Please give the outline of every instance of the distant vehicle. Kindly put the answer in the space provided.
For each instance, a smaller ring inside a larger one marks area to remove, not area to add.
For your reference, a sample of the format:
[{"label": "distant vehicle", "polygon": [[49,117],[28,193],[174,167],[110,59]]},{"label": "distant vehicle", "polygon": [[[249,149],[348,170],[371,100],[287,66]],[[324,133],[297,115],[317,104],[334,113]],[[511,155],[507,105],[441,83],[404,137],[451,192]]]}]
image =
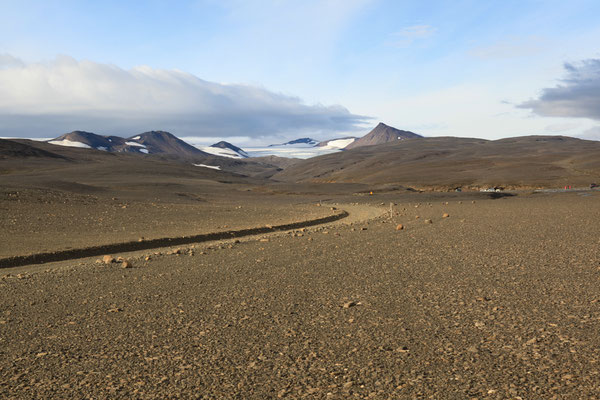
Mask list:
[{"label": "distant vehicle", "polygon": [[595,183],[591,183],[590,185],[590,189],[598,188],[599,186],[599,185]]}]

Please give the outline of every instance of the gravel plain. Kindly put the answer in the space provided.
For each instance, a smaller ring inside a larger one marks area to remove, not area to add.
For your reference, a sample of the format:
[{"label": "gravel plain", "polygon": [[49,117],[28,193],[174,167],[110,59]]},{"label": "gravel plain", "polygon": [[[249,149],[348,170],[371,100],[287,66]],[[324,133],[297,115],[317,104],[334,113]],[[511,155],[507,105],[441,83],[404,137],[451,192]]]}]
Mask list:
[{"label": "gravel plain", "polygon": [[354,204],[329,204],[350,212],[350,219],[326,226],[248,238],[112,256],[129,260],[131,269],[118,262],[106,264],[96,258],[0,270],[0,398],[172,398],[247,399],[285,398],[336,399],[359,398],[388,399],[591,399],[600,398],[600,223],[600,192],[526,194],[493,200],[475,200],[455,196],[441,201],[419,194],[396,201],[391,219],[387,212],[394,195],[355,198]]}]

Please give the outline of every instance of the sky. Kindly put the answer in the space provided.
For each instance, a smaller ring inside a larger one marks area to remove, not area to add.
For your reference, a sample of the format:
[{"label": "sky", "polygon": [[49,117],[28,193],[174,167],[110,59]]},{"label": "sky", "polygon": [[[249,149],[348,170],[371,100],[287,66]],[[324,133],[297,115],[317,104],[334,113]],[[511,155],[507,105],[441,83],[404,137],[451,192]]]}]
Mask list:
[{"label": "sky", "polygon": [[491,139],[524,135],[564,135],[600,140],[600,3],[596,0],[443,1],[361,0],[284,1],[280,0],[114,1],[0,0],[0,137],[54,137],[76,129],[128,137],[149,130],[168,130],[176,135],[208,142],[224,139],[238,145],[275,143],[306,136],[320,140],[365,134],[379,122],[427,136],[455,136]]}]

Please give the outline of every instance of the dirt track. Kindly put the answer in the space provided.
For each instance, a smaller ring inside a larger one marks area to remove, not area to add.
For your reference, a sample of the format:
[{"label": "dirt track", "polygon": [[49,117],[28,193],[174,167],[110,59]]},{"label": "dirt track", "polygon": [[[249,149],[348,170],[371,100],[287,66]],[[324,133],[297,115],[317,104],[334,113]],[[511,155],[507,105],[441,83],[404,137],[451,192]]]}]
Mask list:
[{"label": "dirt track", "polygon": [[[394,222],[382,217],[368,222],[341,223],[287,234],[181,249],[180,254],[137,254],[129,256],[134,268],[122,269],[118,263],[107,266],[90,261],[52,264],[45,273],[40,267],[4,270],[0,283],[0,397],[17,398],[278,398],[567,398],[597,398],[599,391],[600,266],[599,239],[600,196],[596,192],[585,196],[573,194],[543,194],[496,200],[423,204],[399,204]],[[395,231],[397,222],[406,225],[403,231]]]}]

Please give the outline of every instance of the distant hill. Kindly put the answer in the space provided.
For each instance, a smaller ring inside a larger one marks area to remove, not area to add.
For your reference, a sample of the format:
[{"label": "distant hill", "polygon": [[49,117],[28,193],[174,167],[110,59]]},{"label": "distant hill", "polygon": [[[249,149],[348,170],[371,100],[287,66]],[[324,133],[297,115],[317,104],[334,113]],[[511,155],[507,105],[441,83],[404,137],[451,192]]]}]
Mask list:
[{"label": "distant hill", "polygon": [[42,149],[33,146],[28,143],[23,143],[11,140],[4,139],[0,139],[0,159],[46,158],[53,159],[68,159],[61,155]]},{"label": "distant hill", "polygon": [[352,142],[352,143],[345,147],[347,149],[351,149],[359,147],[375,145],[407,139],[422,138],[422,136],[412,132],[397,129],[380,122],[375,128],[366,135]]},{"label": "distant hill", "polygon": [[450,137],[424,138],[417,140],[397,140],[393,143],[366,146],[301,161],[274,175],[274,179],[291,182],[319,182],[364,183],[372,185],[396,184],[418,188],[448,190],[458,187],[471,188],[498,186],[509,188],[563,187],[567,185],[586,187],[593,182],[600,182],[600,142],[555,136],[528,136],[491,141],[480,139],[456,138]]},{"label": "distant hill", "polygon": [[50,144],[62,146],[93,149],[110,152],[122,152],[148,154],[154,154],[171,155],[185,157],[207,156],[208,154],[190,145],[168,132],[160,131],[152,131],[143,133],[129,138],[125,138],[117,136],[106,136],[84,131],[74,131],[48,141]]},{"label": "distant hill", "polygon": [[249,156],[244,150],[228,142],[224,141],[219,142],[207,147],[202,147],[201,150],[207,153],[224,157],[235,158],[248,158]]}]

